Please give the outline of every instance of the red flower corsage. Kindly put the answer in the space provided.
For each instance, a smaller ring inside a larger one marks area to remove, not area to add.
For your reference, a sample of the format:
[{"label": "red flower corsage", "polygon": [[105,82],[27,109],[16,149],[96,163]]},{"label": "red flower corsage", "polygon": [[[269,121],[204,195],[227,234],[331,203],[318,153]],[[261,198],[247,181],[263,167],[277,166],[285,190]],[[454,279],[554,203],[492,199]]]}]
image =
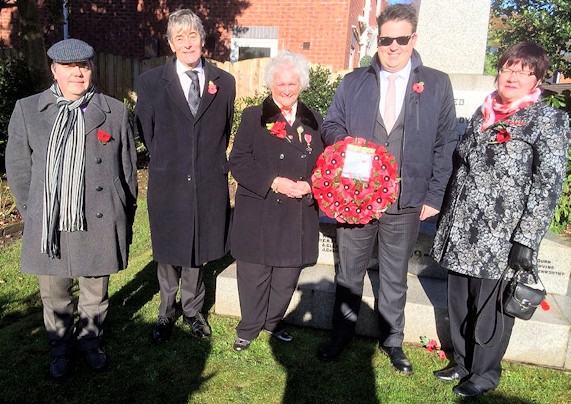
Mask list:
[{"label": "red flower corsage", "polygon": [[419,94],[423,92],[424,90],[424,82],[421,81],[413,84],[412,89]]},{"label": "red flower corsage", "polygon": [[102,130],[98,130],[97,135],[98,138],[100,142],[104,145],[112,139],[111,135]]},{"label": "red flower corsage", "polygon": [[498,130],[496,134],[495,141],[490,141],[489,144],[500,144],[508,142],[511,138],[511,136],[504,124],[501,121],[498,125]]},{"label": "red flower corsage", "polygon": [[286,130],[286,122],[284,121],[279,121],[275,122],[266,124],[267,129],[274,135],[281,139],[286,139],[291,142],[291,138],[290,140],[286,135],[287,135]]}]

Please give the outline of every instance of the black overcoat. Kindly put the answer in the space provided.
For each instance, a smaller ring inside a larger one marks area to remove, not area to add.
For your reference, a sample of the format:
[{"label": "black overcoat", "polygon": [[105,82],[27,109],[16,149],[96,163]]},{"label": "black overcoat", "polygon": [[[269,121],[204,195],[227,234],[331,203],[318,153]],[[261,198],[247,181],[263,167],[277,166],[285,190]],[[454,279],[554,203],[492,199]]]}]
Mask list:
[{"label": "black overcoat", "polygon": [[228,250],[227,236],[230,219],[230,209],[227,177],[228,165],[226,154],[232,123],[236,90],[235,80],[233,76],[203,59],[203,64],[206,83],[196,117],[191,114],[176,71],[174,57],[164,65],[142,74],[137,80],[136,89],[138,98],[136,108],[137,127],[150,153],[148,192],[147,196],[153,254],[156,261],[177,266],[194,267],[223,256]]},{"label": "black overcoat", "polygon": [[[230,157],[231,173],[238,182],[231,237],[232,255],[238,260],[278,267],[301,267],[315,263],[318,255],[318,206],[310,194],[300,199],[290,198],[280,193],[274,193],[271,189],[272,181],[278,176],[296,180],[304,179],[311,184],[311,175],[318,157],[323,152],[323,144],[320,135],[322,117],[299,101],[296,118],[292,126],[286,125],[286,130],[291,141],[279,138],[268,130],[267,125],[277,121],[285,121],[279,109],[270,96],[262,105],[244,109],[240,126],[235,137]],[[302,143],[298,140],[301,133]],[[309,148],[306,142],[310,139]]]}]

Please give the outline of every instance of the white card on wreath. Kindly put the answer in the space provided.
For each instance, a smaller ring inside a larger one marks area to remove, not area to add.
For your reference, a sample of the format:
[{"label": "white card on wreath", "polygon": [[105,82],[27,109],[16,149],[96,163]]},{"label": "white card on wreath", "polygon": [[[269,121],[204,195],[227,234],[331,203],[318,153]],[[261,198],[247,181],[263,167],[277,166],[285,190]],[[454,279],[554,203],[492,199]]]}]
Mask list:
[{"label": "white card on wreath", "polygon": [[342,177],[356,179],[368,182],[370,178],[372,169],[373,159],[375,154],[375,150],[376,149],[349,144],[346,149],[345,154],[345,159],[343,169],[341,175]]}]

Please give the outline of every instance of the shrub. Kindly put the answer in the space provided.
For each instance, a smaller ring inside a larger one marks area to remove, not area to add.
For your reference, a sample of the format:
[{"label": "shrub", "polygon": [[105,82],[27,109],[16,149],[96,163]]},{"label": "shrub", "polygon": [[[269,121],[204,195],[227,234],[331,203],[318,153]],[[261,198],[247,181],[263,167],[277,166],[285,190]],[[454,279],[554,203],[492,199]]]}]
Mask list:
[{"label": "shrub", "polygon": [[0,172],[5,172],[5,150],[7,139],[8,124],[16,102],[19,99],[25,97],[34,93],[33,82],[31,75],[28,68],[22,59],[10,59],[12,60],[0,62]]},{"label": "shrub", "polygon": [[315,65],[310,68],[310,87],[301,93],[300,97],[301,101],[311,108],[315,110],[325,117],[333,99],[336,90],[342,78],[339,74],[333,75],[329,69],[321,65]]}]

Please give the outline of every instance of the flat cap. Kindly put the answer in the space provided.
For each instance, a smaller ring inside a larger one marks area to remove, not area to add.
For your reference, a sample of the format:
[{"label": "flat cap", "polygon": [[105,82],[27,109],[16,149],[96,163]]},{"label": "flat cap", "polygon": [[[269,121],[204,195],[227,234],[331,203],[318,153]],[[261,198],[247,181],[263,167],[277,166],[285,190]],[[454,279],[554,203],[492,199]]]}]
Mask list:
[{"label": "flat cap", "polygon": [[71,38],[72,39],[67,39],[57,42],[48,49],[47,54],[55,63],[72,63],[84,61],[91,59],[94,55],[94,51],[92,47],[85,42],[80,40]]}]

